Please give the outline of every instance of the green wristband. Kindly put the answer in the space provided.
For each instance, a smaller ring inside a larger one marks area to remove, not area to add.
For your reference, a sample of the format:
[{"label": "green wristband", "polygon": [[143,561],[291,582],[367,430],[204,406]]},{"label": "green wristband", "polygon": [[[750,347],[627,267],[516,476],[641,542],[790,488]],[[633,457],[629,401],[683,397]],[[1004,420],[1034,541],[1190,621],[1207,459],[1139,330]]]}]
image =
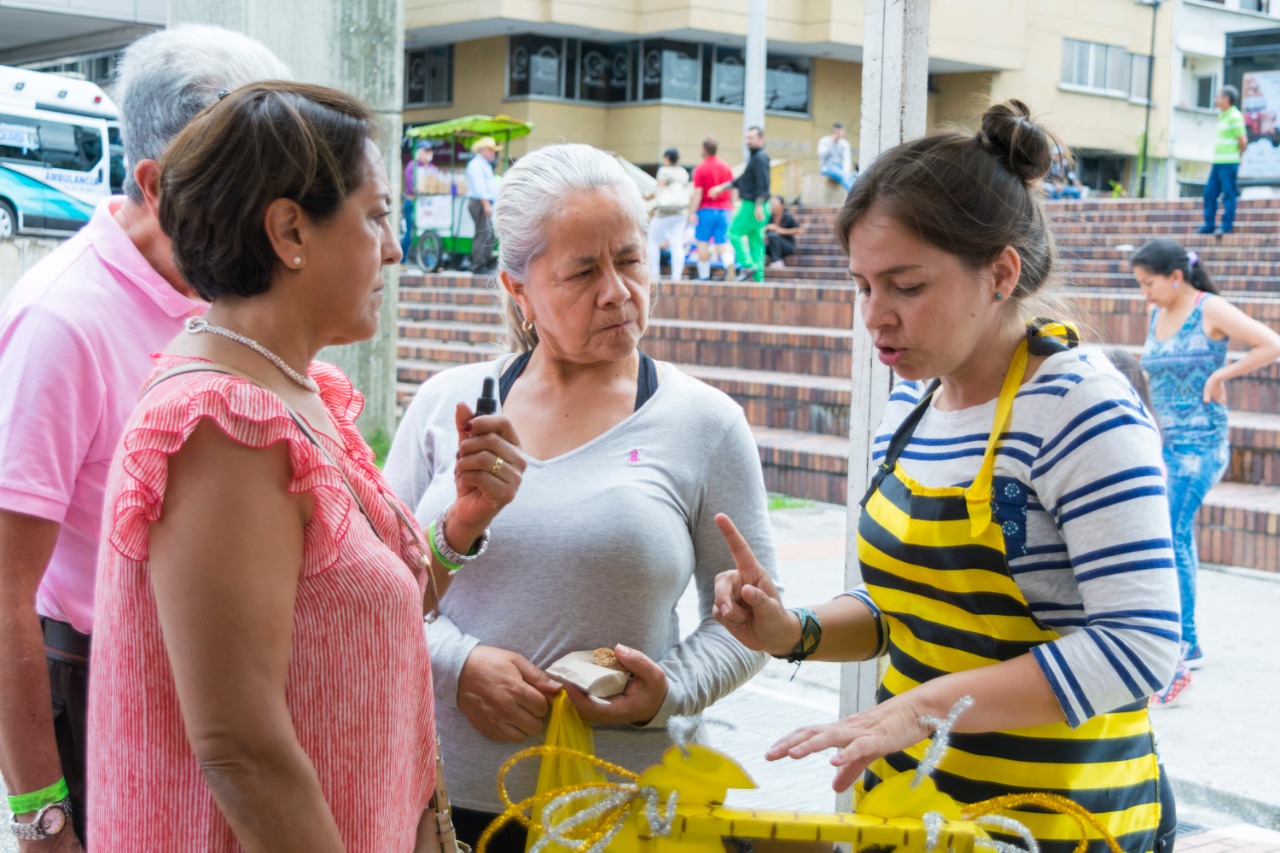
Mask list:
[{"label": "green wristband", "polygon": [[37,811],[47,805],[59,802],[67,798],[69,794],[69,790],[65,778],[60,778],[57,782],[43,789],[30,793],[8,797],[8,801],[11,812],[15,815]]},{"label": "green wristband", "polygon": [[430,548],[435,559],[445,568],[451,573],[459,571],[462,567],[461,565],[452,563],[446,559],[441,553],[436,543],[435,536],[437,521],[433,521],[429,526],[427,539],[430,544]]}]

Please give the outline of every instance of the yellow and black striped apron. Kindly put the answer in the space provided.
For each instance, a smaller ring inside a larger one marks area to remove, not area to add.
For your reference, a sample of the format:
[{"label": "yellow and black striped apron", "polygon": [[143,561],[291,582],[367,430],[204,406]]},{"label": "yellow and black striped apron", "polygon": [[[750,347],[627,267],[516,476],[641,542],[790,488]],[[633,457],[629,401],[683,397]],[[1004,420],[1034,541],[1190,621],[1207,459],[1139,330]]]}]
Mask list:
[{"label": "yellow and black striped apron", "polygon": [[[992,489],[995,453],[1027,365],[1027,342],[1021,343],[1004,381],[979,474],[969,487],[927,487],[912,480],[897,462],[926,409],[937,383],[898,428],[864,501],[858,529],[858,555],[868,592],[883,613],[888,632],[888,665],[878,691],[878,701],[885,701],[935,677],[1010,660],[1060,636],[1035,617],[1010,572],[1001,527],[992,521]],[[1161,815],[1159,771],[1146,701],[1092,718],[1074,730],[1064,723],[980,734],[952,734],[949,748],[933,776],[939,789],[964,806],[1004,794],[1042,792],[1063,795],[1093,813],[1128,852],[1143,853],[1153,850]],[[1046,853],[1069,853],[1079,841],[1079,826],[1069,817],[1029,807],[1004,812],[1030,829]],[[885,757],[871,764],[858,786],[867,790],[894,774],[913,771],[929,742],[925,741]],[[1103,840],[1092,836],[1087,853],[1106,853]]]}]

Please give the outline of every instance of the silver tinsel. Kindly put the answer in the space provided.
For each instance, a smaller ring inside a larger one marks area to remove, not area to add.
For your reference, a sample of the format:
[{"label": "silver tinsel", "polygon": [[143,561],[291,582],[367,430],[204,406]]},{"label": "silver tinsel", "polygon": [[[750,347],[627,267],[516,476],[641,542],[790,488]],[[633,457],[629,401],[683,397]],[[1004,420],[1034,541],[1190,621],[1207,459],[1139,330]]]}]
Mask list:
[{"label": "silver tinsel", "polygon": [[1015,845],[988,839],[979,839],[975,841],[975,846],[990,846],[1002,853],[1039,853],[1038,843],[1028,828],[1020,822],[1006,816],[997,814],[992,814],[979,817],[975,822],[982,826],[1002,830],[1008,833],[1020,836],[1026,845],[1025,851]]},{"label": "silver tinsel", "polygon": [[[594,786],[574,791],[554,798],[547,803],[542,812],[546,821],[542,836],[531,849],[529,853],[543,853],[554,845],[571,850],[577,850],[583,842],[569,836],[570,832],[583,824],[596,821],[612,810],[626,807],[637,799],[644,800],[644,813],[650,836],[656,837],[670,834],[675,815],[677,793],[673,791],[668,797],[664,813],[661,807],[658,791],[649,785],[643,788],[628,784]],[[626,821],[625,817],[616,821],[600,839],[582,853],[603,853],[622,829]],[[597,799],[597,801],[559,821],[554,822],[545,817],[585,799]]]},{"label": "silver tinsel", "polygon": [[935,731],[931,742],[919,763],[910,787],[916,788],[924,778],[930,777],[940,761],[948,746],[950,733],[958,717],[974,703],[971,696],[966,695],[957,700],[950,710],[946,719],[940,719],[933,717],[920,717],[919,722],[923,725],[933,727]]}]

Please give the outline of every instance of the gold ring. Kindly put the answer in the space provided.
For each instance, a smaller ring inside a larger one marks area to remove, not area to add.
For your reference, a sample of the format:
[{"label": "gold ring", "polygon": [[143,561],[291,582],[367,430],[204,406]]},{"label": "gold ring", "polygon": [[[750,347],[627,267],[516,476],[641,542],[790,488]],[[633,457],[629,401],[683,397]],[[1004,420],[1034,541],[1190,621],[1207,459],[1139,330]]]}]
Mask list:
[{"label": "gold ring", "polygon": [[490,473],[496,477],[501,471],[505,463],[504,459],[500,456],[495,459],[494,465],[490,469]]}]

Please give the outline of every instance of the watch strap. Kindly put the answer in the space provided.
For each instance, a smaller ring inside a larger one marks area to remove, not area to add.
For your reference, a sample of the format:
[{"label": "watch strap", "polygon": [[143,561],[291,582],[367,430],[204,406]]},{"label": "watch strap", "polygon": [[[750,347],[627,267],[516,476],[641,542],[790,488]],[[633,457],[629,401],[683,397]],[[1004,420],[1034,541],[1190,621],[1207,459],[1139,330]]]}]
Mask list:
[{"label": "watch strap", "polygon": [[[71,822],[72,810],[71,800],[68,796],[58,801],[44,805],[36,813],[35,817],[31,822],[23,823],[11,818],[9,826],[15,837],[20,840],[46,840],[60,835]],[[47,812],[54,809],[62,810],[64,818],[62,826],[56,833],[50,833],[45,830],[44,819]]]}]

